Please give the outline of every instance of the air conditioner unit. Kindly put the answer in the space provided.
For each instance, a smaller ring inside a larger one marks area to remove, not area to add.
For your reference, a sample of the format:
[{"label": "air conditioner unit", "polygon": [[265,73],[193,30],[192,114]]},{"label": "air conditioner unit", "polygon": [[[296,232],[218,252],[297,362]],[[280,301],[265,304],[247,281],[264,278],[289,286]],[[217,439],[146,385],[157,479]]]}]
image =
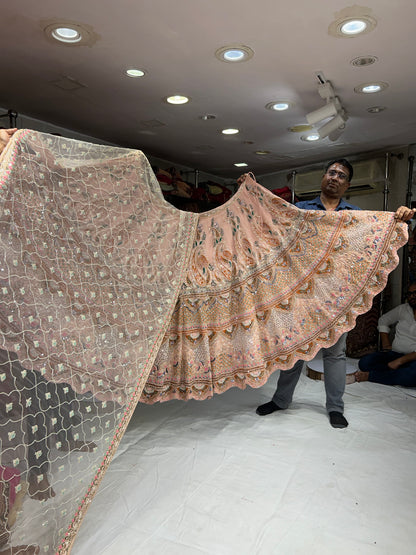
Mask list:
[{"label": "air conditioner unit", "polygon": [[[352,181],[346,195],[350,194],[354,195],[362,193],[369,193],[380,189],[384,181],[384,161],[381,159],[370,159],[372,160],[360,161],[353,163],[354,173]],[[320,193],[321,188],[321,184],[323,173],[323,169],[301,172],[297,173],[295,179],[295,190],[296,196],[302,199],[312,198]]]}]

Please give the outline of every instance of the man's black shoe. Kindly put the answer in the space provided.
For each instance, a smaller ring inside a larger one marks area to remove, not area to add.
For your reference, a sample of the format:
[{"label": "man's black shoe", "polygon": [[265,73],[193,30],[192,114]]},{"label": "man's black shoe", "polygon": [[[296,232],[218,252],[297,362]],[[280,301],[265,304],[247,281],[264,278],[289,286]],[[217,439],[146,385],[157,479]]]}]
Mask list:
[{"label": "man's black shoe", "polygon": [[345,418],[342,413],[334,411],[333,411],[329,413],[330,424],[335,428],[344,428],[348,426],[348,422]]},{"label": "man's black shoe", "polygon": [[256,412],[257,414],[262,416],[270,414],[278,410],[284,410],[272,401],[269,402],[264,404],[257,407]]}]

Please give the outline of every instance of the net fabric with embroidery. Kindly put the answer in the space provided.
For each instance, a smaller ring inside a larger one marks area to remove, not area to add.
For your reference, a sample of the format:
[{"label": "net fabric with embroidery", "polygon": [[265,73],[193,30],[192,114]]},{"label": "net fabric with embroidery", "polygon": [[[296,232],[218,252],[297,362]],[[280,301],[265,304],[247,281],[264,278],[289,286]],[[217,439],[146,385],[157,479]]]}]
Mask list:
[{"label": "net fabric with embroidery", "polygon": [[147,160],[139,151],[94,145],[21,130],[15,135],[2,156],[0,203],[0,327],[0,424],[2,448],[2,464],[20,469],[32,495],[14,529],[15,544],[38,543],[44,553],[65,551],[126,426],[146,379],[174,306],[174,301],[188,265],[195,215],[177,211],[164,200]]},{"label": "net fabric with embroidery", "polygon": [[82,518],[115,451],[138,401],[153,402],[175,398],[205,398],[234,386],[260,386],[274,369],[289,369],[297,358],[310,359],[321,346],[332,345],[340,334],[354,326],[355,317],[369,308],[373,296],[383,288],[388,274],[398,262],[396,251],[406,240],[406,227],[395,222],[393,214],[374,212],[306,212],[293,207],[250,180],[224,206],[200,215],[181,212],[165,202],[147,161],[140,152],[79,142],[29,131],[19,131],[1,156],[0,227],[0,426],[2,446],[2,465],[18,469],[23,480],[29,481],[29,492],[13,531],[14,543],[39,543],[44,553],[68,552]]}]

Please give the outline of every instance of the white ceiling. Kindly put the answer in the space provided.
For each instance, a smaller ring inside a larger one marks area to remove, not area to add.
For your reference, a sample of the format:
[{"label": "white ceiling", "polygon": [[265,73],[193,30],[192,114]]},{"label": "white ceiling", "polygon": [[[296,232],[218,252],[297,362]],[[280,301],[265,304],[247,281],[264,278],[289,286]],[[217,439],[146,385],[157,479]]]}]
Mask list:
[{"label": "white ceiling", "polygon": [[[365,6],[353,6],[341,0],[296,0],[281,2],[274,0],[70,0],[14,0],[2,5],[0,106],[108,141],[142,150],[146,153],[225,177],[236,177],[242,172],[232,164],[245,161],[257,175],[308,164],[342,155],[352,155],[416,142],[416,74],[414,70],[416,3],[411,0],[368,0]],[[301,141],[299,133],[288,132],[289,127],[306,122],[305,115],[325,103],[318,93],[318,70],[331,82],[349,116],[345,131],[335,143],[325,139],[312,143]],[[54,19],[87,26],[96,40],[91,46],[65,46],[48,40],[43,29]],[[329,33],[329,25],[341,16],[360,12],[372,16],[378,23],[373,31],[353,38],[336,38]],[[255,54],[248,62],[234,64],[220,62],[214,52],[223,45],[248,45]],[[372,95],[356,94],[353,87],[373,80],[389,82],[388,90]],[[295,105],[287,112],[275,112],[265,109],[265,104],[278,99],[287,99]],[[191,103],[179,106],[168,105],[162,99],[171,94],[184,94],[191,97]],[[378,62],[366,67],[355,67],[349,62],[358,56],[378,57]],[[128,66],[146,69],[145,77],[133,80],[122,73]],[[241,133],[226,137],[219,132],[226,127],[237,127]],[[383,105],[386,110],[378,114],[367,113],[367,107]],[[213,113],[216,119],[203,122],[200,116]],[[269,156],[255,155],[255,150],[270,150]],[[64,90],[75,81],[82,85],[74,90]]]}]

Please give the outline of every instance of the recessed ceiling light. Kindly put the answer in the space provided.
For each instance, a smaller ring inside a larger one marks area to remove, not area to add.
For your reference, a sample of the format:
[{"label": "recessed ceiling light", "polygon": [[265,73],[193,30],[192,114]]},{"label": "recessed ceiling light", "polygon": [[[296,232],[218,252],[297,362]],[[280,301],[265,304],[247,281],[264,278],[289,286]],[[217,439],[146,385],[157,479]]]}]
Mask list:
[{"label": "recessed ceiling light", "polygon": [[301,136],[301,140],[305,141],[310,142],[316,141],[320,139],[320,137],[318,133],[312,133],[307,135]]},{"label": "recessed ceiling light", "polygon": [[267,109],[275,111],[284,111],[288,109],[292,104],[286,101],[280,100],[282,101],[276,101],[268,103],[265,107]]},{"label": "recessed ceiling light", "polygon": [[239,167],[244,167],[248,166],[248,164],[243,162],[241,163],[234,163],[234,166]]},{"label": "recessed ceiling light", "polygon": [[178,105],[187,103],[188,101],[189,103],[189,98],[185,96],[179,95],[174,95],[166,98],[166,102],[167,102],[170,104]]},{"label": "recessed ceiling light", "polygon": [[135,78],[141,77],[145,75],[145,73],[143,70],[131,68],[126,70],[126,74],[130,77]]},{"label": "recessed ceiling light", "polygon": [[58,43],[64,46],[93,46],[100,36],[96,34],[91,26],[85,24],[75,23],[68,21],[56,20],[41,21],[41,25],[48,40],[56,44]]},{"label": "recessed ceiling light", "polygon": [[201,116],[200,115],[200,119],[204,120],[205,121],[212,120],[216,119],[216,115],[210,114],[206,114]]},{"label": "recessed ceiling light", "polygon": [[361,33],[365,31],[367,27],[367,23],[363,20],[357,19],[356,20],[352,19],[345,22],[341,24],[340,29],[341,33],[348,35],[356,35]]},{"label": "recessed ceiling light", "polygon": [[[343,38],[353,38],[363,34],[371,32],[377,26],[377,21],[371,16],[367,14],[359,13],[363,11],[352,8],[348,8],[341,17],[331,23],[328,30],[330,35]],[[349,14],[344,14],[348,10]]]},{"label": "recessed ceiling light", "polygon": [[226,129],[223,129],[221,132],[226,135],[231,135],[239,133],[239,130],[234,128],[230,128]]},{"label": "recessed ceiling light", "polygon": [[226,51],[225,51],[223,55],[224,60],[230,62],[239,62],[243,60],[245,56],[245,52],[243,50],[239,49],[231,49]]},{"label": "recessed ceiling light", "polygon": [[247,61],[253,57],[254,51],[250,47],[243,45],[236,45],[232,46],[225,46],[220,48],[215,52],[215,56],[220,60],[226,62],[232,63],[241,62]]},{"label": "recessed ceiling light", "polygon": [[381,82],[377,82],[367,83],[361,84],[355,87],[354,90],[357,93],[370,94],[379,92],[386,89],[388,87],[388,83],[379,81]]},{"label": "recessed ceiling light", "polygon": [[313,129],[312,125],[304,124],[299,124],[294,126],[293,125],[290,129],[289,127],[289,131],[294,132],[304,132],[309,131]]},{"label": "recessed ceiling light", "polygon": [[376,56],[362,56],[353,59],[350,62],[353,66],[360,67],[368,66],[373,64],[379,60]]},{"label": "recessed ceiling light", "polygon": [[270,151],[266,150],[259,150],[255,151],[255,154],[258,155],[262,156],[270,154]]},{"label": "recessed ceiling light", "polygon": [[67,43],[78,43],[81,39],[81,33],[77,29],[68,27],[58,27],[52,31],[52,35],[56,40]]},{"label": "recessed ceiling light", "polygon": [[372,107],[367,108],[367,111],[370,113],[379,113],[387,109],[383,106],[374,106]]},{"label": "recessed ceiling light", "polygon": [[373,93],[378,92],[381,90],[381,86],[377,84],[373,84],[362,87],[362,91],[364,93]]}]

